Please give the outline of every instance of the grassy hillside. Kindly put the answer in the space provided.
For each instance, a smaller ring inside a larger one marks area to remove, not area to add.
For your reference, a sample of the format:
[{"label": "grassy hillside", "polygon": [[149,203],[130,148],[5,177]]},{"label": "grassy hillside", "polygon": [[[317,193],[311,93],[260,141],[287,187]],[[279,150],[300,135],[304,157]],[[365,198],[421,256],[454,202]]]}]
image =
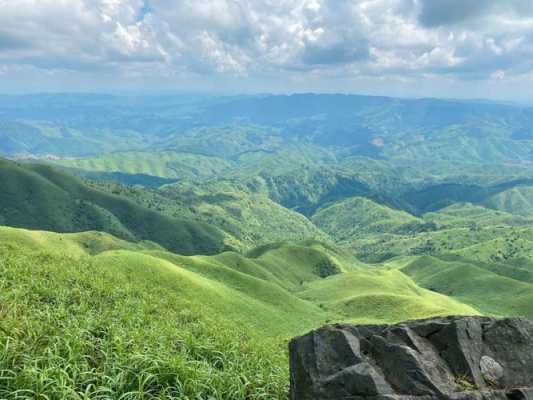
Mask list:
[{"label": "grassy hillside", "polygon": [[[348,260],[342,254],[318,243],[285,244],[259,249],[250,258],[230,251],[213,256],[183,256],[171,253],[151,243],[133,244],[99,232],[89,232],[64,234],[42,231],[32,231],[0,226],[1,248],[5,255],[15,256],[21,253],[43,257],[58,258],[64,257],[74,262],[87,262],[93,266],[112,269],[123,272],[139,270],[148,275],[151,269],[157,271],[172,271],[178,275],[166,282],[185,298],[209,308],[215,313],[223,313],[230,321],[246,323],[262,333],[275,336],[307,325],[306,320],[312,321],[326,316],[319,308],[298,298],[291,293],[306,282],[323,278],[322,266],[327,264],[333,275],[352,268]],[[285,260],[286,265],[280,265],[279,260]]]},{"label": "grassy hillside", "polygon": [[331,321],[391,322],[406,318],[456,313],[475,314],[476,309],[419,287],[399,271],[371,271],[362,264],[354,264],[346,254],[320,242],[280,243],[257,248],[246,256],[229,252],[213,256],[181,256],[167,252],[150,243],[133,244],[97,232],[62,234],[2,228],[0,246],[0,397],[12,400],[22,391],[27,398],[153,398],[278,399],[287,397],[288,370],[286,348],[286,339]]},{"label": "grassy hillside", "polygon": [[[519,315],[529,318],[533,318],[533,285],[529,282],[520,280],[519,275],[515,274],[515,279],[505,276],[500,270],[491,270],[481,263],[474,263],[468,260],[448,261],[432,257],[421,257],[400,270],[411,277],[415,282],[424,287],[446,295],[473,306],[484,313],[499,315]],[[506,268],[511,269],[516,267],[509,263]]]},{"label": "grassy hillside", "polygon": [[459,315],[473,315],[478,313],[474,308],[445,296],[419,287],[410,279],[399,271],[358,271],[334,276],[323,280],[310,283],[301,294],[302,298],[319,304],[325,309],[341,314],[350,321],[358,324],[373,323],[388,323],[433,316],[454,314]]},{"label": "grassy hillside", "polygon": [[487,206],[491,208],[519,215],[531,217],[533,216],[533,186],[518,186],[501,192],[487,198],[482,201]]},{"label": "grassy hillside", "polygon": [[105,251],[117,250],[121,249],[134,251],[149,250],[162,250],[162,248],[153,242],[146,241],[134,243],[119,239],[109,234],[101,232],[91,232],[69,233],[66,234],[43,231],[29,230],[0,226],[0,244],[7,249],[16,250],[20,248],[31,251],[45,251],[48,253],[56,255],[67,255],[73,258],[78,258],[89,255],[96,255]]},{"label": "grassy hillside", "polygon": [[533,223],[533,219],[527,218],[508,212],[493,209],[482,206],[469,203],[455,203],[436,212],[427,213],[422,216],[424,220],[433,222],[441,227],[447,228],[456,227],[481,227],[502,225],[515,226],[521,226]]},{"label": "grassy hillside", "polygon": [[74,232],[93,230],[108,232],[124,239],[136,241],[151,240],[170,250],[185,254],[205,253],[209,254],[216,253],[226,248],[223,232],[205,223],[166,216],[138,205],[128,199],[89,188],[78,179],[42,165],[24,164],[2,161],[0,165],[0,179],[2,186],[0,193],[0,224],[17,227],[65,232]]},{"label": "grassy hillside", "polygon": [[437,225],[428,223],[403,211],[395,210],[379,204],[369,199],[360,197],[354,197],[331,204],[320,209],[312,216],[312,221],[319,227],[339,241],[351,240],[362,237],[374,234],[386,233],[407,234],[435,230]]},{"label": "grassy hillside", "polygon": [[182,153],[171,151],[162,151],[160,152],[137,152],[115,153],[103,155],[95,157],[61,160],[55,161],[55,164],[87,171],[96,172],[119,172],[127,174],[141,174],[156,177],[175,179],[193,178],[198,179],[215,176],[223,173],[231,167],[232,163],[220,158],[188,153]]},{"label": "grassy hillside", "polygon": [[259,245],[277,241],[313,239],[323,241],[332,241],[329,237],[305,217],[276,203],[263,194],[251,192],[245,185],[232,181],[221,180],[195,184],[188,181],[167,185],[158,189],[147,190],[146,188],[132,187],[109,183],[89,182],[90,186],[129,198],[144,207],[154,210],[171,217],[184,217],[209,224],[218,228],[227,234],[229,243],[236,248],[246,250]]},{"label": "grassy hillside", "polygon": [[[283,348],[280,344],[242,327],[243,322],[220,318],[224,310],[240,310],[243,315],[263,317],[270,311],[248,302],[248,298],[230,298],[233,293],[216,284],[177,268],[172,264],[147,256],[126,252],[75,261],[68,257],[43,254],[2,254],[0,265],[2,273],[0,301],[2,305],[2,320],[0,324],[0,396],[5,399],[26,398],[174,398],[258,399],[267,398],[283,398],[286,394],[287,367]],[[202,305],[185,297],[187,293],[201,294],[207,305]],[[216,311],[209,304],[219,305]]]}]

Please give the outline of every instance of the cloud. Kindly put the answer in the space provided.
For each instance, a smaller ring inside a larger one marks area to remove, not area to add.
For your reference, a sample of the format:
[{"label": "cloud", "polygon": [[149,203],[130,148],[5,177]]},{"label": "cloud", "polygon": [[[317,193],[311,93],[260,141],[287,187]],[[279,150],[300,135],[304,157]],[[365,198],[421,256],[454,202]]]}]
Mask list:
[{"label": "cloud", "polygon": [[31,43],[26,40],[15,32],[11,32],[8,30],[0,31],[0,51],[6,51],[11,50],[22,49],[31,45]]},{"label": "cloud", "polygon": [[136,10],[142,2],[134,0],[103,0],[93,1],[71,0],[19,0],[15,1],[0,1],[0,43],[4,43],[3,50],[0,54],[0,63],[32,65],[42,68],[86,69],[93,67],[99,69],[121,61],[158,60],[161,56],[154,45],[153,36],[135,21]]},{"label": "cloud", "polygon": [[6,80],[13,71],[31,71],[31,76],[38,76],[38,70],[45,76],[64,74],[74,81],[76,76],[94,75],[95,79],[104,75],[117,82],[131,79],[188,81],[235,82],[242,85],[276,81],[283,88],[313,82],[319,87],[325,87],[334,80],[346,82],[402,82],[408,85],[424,80],[432,82],[466,81],[470,80],[508,82],[513,79],[531,79],[533,68],[533,3],[526,0],[204,0],[0,0],[0,67]]},{"label": "cloud", "polygon": [[419,16],[419,20],[421,24],[427,27],[435,27],[463,22],[476,17],[479,17],[493,8],[495,3],[493,0],[423,0],[421,3],[421,12]]},{"label": "cloud", "polygon": [[419,16],[419,20],[422,25],[428,27],[437,27],[442,26],[455,25],[492,16],[497,18],[506,17],[518,18],[533,15],[533,3],[529,0],[429,0],[420,0],[421,10]]},{"label": "cloud", "polygon": [[357,38],[354,40],[348,40],[341,36],[339,37],[334,34],[318,42],[307,43],[301,56],[301,60],[304,65],[326,65],[351,63],[368,59],[369,55],[368,42],[363,38]]},{"label": "cloud", "polygon": [[368,41],[360,31],[357,12],[353,1],[340,0],[334,1],[282,1],[261,0],[255,1],[218,0],[185,0],[178,3],[165,0],[153,0],[150,26],[166,44],[169,54],[175,54],[174,60],[193,70],[210,70],[241,73],[260,65],[277,68],[300,69],[312,68],[318,65],[330,65],[354,62],[368,58]]},{"label": "cloud", "polygon": [[304,36],[303,45],[300,55],[300,61],[305,65],[325,65],[346,64],[368,60],[369,54],[369,41],[361,29],[362,25],[361,14],[353,2],[339,0],[338,2],[311,3],[314,7],[308,7],[305,11],[307,28],[312,30],[310,35]]}]

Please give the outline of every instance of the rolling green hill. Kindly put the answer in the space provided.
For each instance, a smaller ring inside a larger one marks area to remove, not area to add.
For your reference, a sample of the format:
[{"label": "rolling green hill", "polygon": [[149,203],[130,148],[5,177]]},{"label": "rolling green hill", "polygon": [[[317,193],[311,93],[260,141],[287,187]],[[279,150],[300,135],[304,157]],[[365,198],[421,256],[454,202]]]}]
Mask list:
[{"label": "rolling green hill", "polygon": [[91,154],[108,152],[118,149],[129,150],[142,148],[148,140],[140,133],[126,129],[109,129],[109,127],[101,129],[94,129],[87,126],[83,127],[67,127],[54,121],[46,120],[22,121],[16,120],[0,120],[0,156],[8,156],[12,155],[27,156],[43,155],[55,157],[62,156],[82,156]]},{"label": "rolling green hill", "polygon": [[[533,319],[533,285],[529,282],[511,278],[502,274],[487,269],[483,264],[473,263],[467,260],[449,261],[443,260],[433,257],[421,257],[400,270],[411,277],[415,282],[424,287],[456,299],[464,303],[469,304],[484,313],[493,314],[502,316],[509,315],[520,315]],[[508,264],[507,269],[513,269],[514,265]]]},{"label": "rolling green hill", "polygon": [[310,283],[304,291],[300,293],[303,298],[319,304],[325,309],[342,315],[351,322],[359,324],[377,323],[389,323],[432,316],[456,314],[471,315],[478,314],[475,309],[443,295],[420,288],[410,279],[402,273],[397,271],[358,271],[334,276],[323,280]]},{"label": "rolling green hill", "polygon": [[11,249],[23,248],[24,250],[35,251],[44,251],[56,255],[68,255],[69,257],[78,258],[89,255],[96,255],[105,251],[116,250],[129,250],[134,251],[163,249],[155,243],[147,241],[134,243],[123,240],[106,233],[93,231],[91,232],[69,233],[66,234],[43,231],[30,230],[0,226],[0,242],[2,246]]},{"label": "rolling green hill", "polygon": [[[54,255],[44,252],[29,254],[21,249],[15,253],[2,251],[0,259],[2,319],[0,323],[0,397],[8,399],[20,397],[22,392],[26,398],[131,398],[171,396],[178,398],[228,398],[243,399],[282,398],[286,393],[287,366],[283,349],[279,343],[242,326],[246,322],[265,326],[265,321],[282,321],[283,312],[263,303],[155,257],[122,250],[90,258],[73,259],[67,255]],[[322,319],[320,310],[309,307],[308,319]],[[225,312],[231,312],[226,318],[222,317]],[[239,320],[231,320],[238,313]],[[300,313],[305,309],[295,307]]]},{"label": "rolling green hill", "polygon": [[[402,255],[431,255],[462,254],[477,260],[490,260],[495,261],[520,257],[526,255],[527,248],[522,240],[529,241],[532,233],[531,228],[525,228],[521,229],[510,226],[496,226],[441,229],[433,232],[424,232],[413,235],[404,235],[384,234],[371,236],[358,240],[353,240],[345,244],[350,248],[363,260],[380,262],[389,258]],[[496,241],[502,245],[494,247],[490,242]],[[517,237],[524,239],[517,241]]]},{"label": "rolling green hill", "polygon": [[111,233],[124,239],[137,241],[144,240],[151,240],[170,250],[185,254],[205,253],[210,254],[219,252],[227,248],[224,243],[225,233],[209,225],[196,221],[169,217],[140,206],[125,198],[89,188],[78,179],[45,166],[1,161],[0,166],[0,180],[2,187],[0,194],[0,223],[9,226],[65,232],[78,232],[88,230],[97,230]]},{"label": "rolling green hill", "polygon": [[277,241],[313,239],[324,241],[331,241],[328,235],[318,228],[304,216],[273,201],[263,194],[250,191],[245,185],[234,181],[222,180],[202,183],[194,183],[187,181],[166,185],[158,189],[150,189],[120,185],[107,182],[87,182],[91,187],[128,198],[142,206],[154,210],[171,217],[183,217],[209,224],[218,228],[227,235],[226,241],[236,248],[244,251],[259,245]]},{"label": "rolling green hill", "polygon": [[349,198],[326,205],[318,210],[311,218],[316,225],[334,238],[337,244],[351,249],[357,257],[368,262],[380,262],[393,257],[403,255],[439,255],[456,254],[468,259],[487,262],[503,262],[514,259],[530,259],[530,254],[533,219],[520,208],[509,206],[509,211],[501,211],[482,204],[487,200],[529,187],[512,186],[512,189],[506,189],[507,184],[482,189],[485,195],[478,197],[479,204],[456,202],[444,208],[416,216],[363,197]]},{"label": "rolling green hill", "polygon": [[188,153],[180,153],[172,151],[162,151],[160,152],[134,152],[114,153],[95,157],[61,160],[55,161],[54,164],[86,171],[95,172],[118,172],[132,175],[139,174],[162,178],[177,179],[199,179],[216,176],[223,173],[232,167],[232,163],[221,158],[205,156],[204,155]]},{"label": "rolling green hill", "polygon": [[243,179],[249,190],[266,195],[274,201],[288,208],[293,209],[307,216],[312,216],[315,211],[325,204],[349,197],[358,196],[371,196],[373,192],[369,185],[363,181],[355,174],[346,173],[333,168],[326,168],[310,167],[285,171],[283,174],[271,174],[267,172],[259,175]]},{"label": "rolling green hill", "polygon": [[[473,259],[494,262],[508,258],[527,257],[528,243],[523,243],[516,251],[506,244],[518,228],[523,236],[533,221],[520,207],[512,207],[508,201],[508,212],[495,209],[504,207],[504,203],[490,204],[489,201],[519,191],[525,194],[529,188],[527,180],[505,180],[487,185],[473,184],[424,184],[421,190],[408,185],[403,186],[404,193],[396,200],[391,193],[379,191],[381,183],[364,174],[344,174],[332,168],[315,168],[278,175],[265,175],[239,179],[235,178],[210,180],[201,183],[181,182],[150,190],[110,184],[93,184],[98,188],[130,198],[141,205],[174,217],[181,216],[211,224],[222,230],[227,236],[226,242],[243,251],[259,244],[282,240],[300,240],[309,238],[328,241],[331,237],[338,245],[345,246],[361,259],[372,262],[379,262],[398,255],[431,255],[460,254]],[[415,215],[404,210],[422,210],[433,208],[437,210]],[[491,246],[490,241],[499,238],[502,245]],[[297,211],[310,215],[309,221]],[[463,202],[468,198],[475,203]]]},{"label": "rolling green hill", "polygon": [[531,228],[516,230],[511,230],[499,236],[459,249],[454,250],[453,253],[472,260],[487,262],[500,262],[511,261],[515,259],[526,259],[533,260],[532,252],[533,248],[532,232]]},{"label": "rolling green hill", "polygon": [[445,228],[460,227],[481,227],[502,225],[513,226],[523,226],[533,223],[533,219],[523,217],[512,213],[489,208],[479,205],[468,203],[455,203],[436,212],[427,213],[422,216],[424,220],[433,222],[438,225]]},{"label": "rolling green hill", "polygon": [[266,243],[287,240],[297,240],[312,239],[324,241],[330,240],[328,236],[304,216],[273,201],[263,194],[250,192],[245,186],[230,182],[210,182],[200,185],[186,182],[172,185],[167,185],[158,192],[173,204],[181,204],[183,208],[187,208],[197,219],[218,227],[229,234],[248,247]]},{"label": "rolling green hill", "polygon": [[512,213],[515,212],[520,215],[527,213],[527,197],[533,182],[529,179],[508,179],[503,174],[498,177],[486,173],[483,178],[489,181],[482,183],[476,182],[477,178],[459,177],[449,177],[445,183],[436,182],[422,183],[421,187],[407,188],[401,196],[404,204],[410,208],[414,213],[421,214],[442,209],[457,203],[470,203]]},{"label": "rolling green hill", "polygon": [[399,234],[404,234],[417,233],[425,231],[431,231],[436,229],[436,225],[431,223],[427,223],[421,219],[415,217],[403,211],[395,210],[379,204],[369,199],[360,197],[353,197],[325,206],[317,211],[312,217],[312,221],[319,227],[339,241],[353,240],[357,238],[384,233]]},{"label": "rolling green hill", "polygon": [[483,204],[491,208],[523,216],[533,217],[533,186],[518,186],[501,192],[487,198],[483,200]]},{"label": "rolling green hill", "polygon": [[287,398],[287,339],[329,322],[384,323],[449,314],[478,314],[533,317],[533,135],[533,108],[491,102],[312,94],[221,97],[184,95],[122,96],[66,95],[0,96],[0,153],[20,161],[0,160],[0,398],[15,399],[277,399]]},{"label": "rolling green hill", "polygon": [[476,314],[474,308],[416,286],[413,281],[398,271],[378,271],[352,261],[348,255],[320,242],[282,243],[259,247],[245,256],[230,252],[212,256],[179,256],[147,243],[132,244],[98,232],[63,234],[0,227],[0,301],[2,316],[0,323],[0,396],[11,400],[15,391],[34,397],[64,398],[68,397],[173,396],[177,398],[263,399],[287,396],[287,367],[286,338],[331,321],[390,322],[406,318],[451,314]]},{"label": "rolling green hill", "polygon": [[180,296],[209,309],[215,314],[225,315],[229,321],[249,324],[256,331],[273,336],[300,329],[318,318],[326,318],[319,308],[296,297],[291,292],[306,282],[322,279],[325,264],[333,275],[353,268],[342,254],[317,242],[296,244],[283,243],[265,248],[258,248],[250,258],[231,251],[212,256],[184,256],[169,252],[151,243],[130,243],[99,232],[67,233],[63,234],[43,231],[32,231],[0,226],[1,250],[8,258],[23,253],[40,257],[63,258],[99,269],[111,268],[118,273],[141,272],[148,275],[150,270],[154,270],[156,275],[161,271],[168,272],[168,283]]}]

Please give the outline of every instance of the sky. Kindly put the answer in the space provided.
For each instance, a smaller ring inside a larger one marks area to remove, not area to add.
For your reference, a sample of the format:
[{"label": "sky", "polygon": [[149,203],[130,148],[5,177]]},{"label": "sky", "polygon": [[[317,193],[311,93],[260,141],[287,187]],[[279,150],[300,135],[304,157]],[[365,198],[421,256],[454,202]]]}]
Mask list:
[{"label": "sky", "polygon": [[191,91],[225,93],[253,93],[332,92],[414,97],[486,98],[525,101],[533,100],[533,1],[529,0],[0,0],[0,92],[149,91]]}]

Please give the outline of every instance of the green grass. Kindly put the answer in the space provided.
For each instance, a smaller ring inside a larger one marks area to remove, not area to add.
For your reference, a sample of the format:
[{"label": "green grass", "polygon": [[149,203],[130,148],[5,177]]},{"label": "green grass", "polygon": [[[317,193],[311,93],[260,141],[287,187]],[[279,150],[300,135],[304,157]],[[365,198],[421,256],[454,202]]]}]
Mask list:
[{"label": "green grass", "polygon": [[299,241],[307,239],[312,239],[331,242],[331,238],[304,216],[292,210],[286,208],[276,203],[263,194],[253,193],[242,184],[232,181],[221,180],[202,183],[192,183],[187,181],[166,185],[158,190],[126,186],[112,183],[88,182],[94,188],[128,198],[140,205],[174,218],[184,217],[217,227],[227,235],[226,241],[238,250],[245,251],[262,244],[286,240]]},{"label": "green grass", "polygon": [[[475,307],[483,313],[504,316],[512,315],[533,318],[533,286],[530,282],[518,280],[519,275],[515,275],[515,280],[497,269],[487,268],[484,264],[463,260],[447,261],[432,257],[420,257],[400,270],[410,276],[419,285],[443,294]],[[514,265],[506,265],[510,270]]]},{"label": "green grass", "polygon": [[388,323],[433,316],[454,314],[461,315],[474,315],[479,313],[475,309],[443,295],[419,288],[409,277],[398,271],[358,271],[335,276],[308,284],[305,290],[301,294],[302,298],[319,304],[325,309],[339,313],[354,323]]},{"label": "green grass", "polygon": [[226,235],[221,231],[203,222],[182,218],[173,218],[138,205],[126,198],[87,187],[81,180],[46,166],[29,164],[23,165],[11,162],[0,164],[0,179],[2,186],[0,193],[0,224],[16,227],[63,232],[76,232],[94,230],[107,232],[126,240],[134,241],[151,240],[170,250],[185,254],[213,254],[229,248],[224,242]]},{"label": "green grass", "polygon": [[518,186],[496,194],[484,200],[484,204],[489,207],[506,212],[512,213],[523,216],[531,217],[533,214],[533,187],[527,186],[522,187]]},{"label": "green grass", "polygon": [[170,254],[144,254],[128,251],[106,252],[96,257],[95,261],[98,265],[107,266],[111,265],[122,271],[149,271],[155,275],[153,285],[158,288],[162,281],[167,281],[166,285],[182,297],[198,303],[209,310],[214,315],[223,315],[225,319],[238,324],[244,324],[251,330],[272,336],[283,335],[296,332],[302,327],[310,328],[314,323],[324,322],[327,316],[312,304],[304,302],[277,285],[233,270],[227,267],[214,264],[198,255],[187,258],[172,258]]},{"label": "green grass", "polygon": [[319,227],[339,241],[344,241],[351,240],[374,234],[389,233],[415,233],[428,230],[433,230],[437,227],[434,224],[428,223],[403,211],[395,210],[377,203],[369,199],[361,197],[353,197],[331,204],[320,209],[312,216],[312,221]]},{"label": "green grass", "polygon": [[450,228],[453,227],[468,227],[475,226],[480,227],[502,225],[519,226],[529,224],[533,221],[525,218],[521,216],[512,214],[508,212],[487,208],[483,206],[469,203],[457,203],[435,212],[428,213],[423,216],[424,220],[433,222],[442,227]]},{"label": "green grass", "polygon": [[88,255],[95,255],[105,251],[122,249],[135,251],[146,250],[161,249],[161,247],[152,242],[146,242],[132,243],[117,238],[107,233],[97,232],[68,233],[64,234],[44,231],[37,231],[20,229],[0,226],[0,242],[2,246],[9,247],[17,250],[20,246],[25,250],[36,251],[41,250],[45,250],[50,253],[58,255],[62,255],[66,254],[70,257],[78,258]]},{"label": "green grass", "polygon": [[[214,314],[226,315],[228,320],[255,325],[255,329],[273,336],[300,329],[306,320],[319,321],[326,318],[323,312],[314,305],[300,300],[293,292],[298,283],[321,279],[317,267],[325,262],[335,263],[327,253],[304,245],[292,244],[282,245],[267,251],[257,258],[248,258],[236,253],[228,252],[213,256],[181,256],[165,251],[150,243],[132,244],[98,232],[91,232],[72,234],[61,234],[39,231],[32,231],[1,227],[2,248],[7,254],[14,255],[22,253],[35,254],[43,253],[50,257],[63,257],[76,262],[89,261],[93,267],[118,271],[122,273],[129,270],[134,275],[147,274],[138,279],[147,280],[152,272],[155,277],[164,275],[165,285],[182,296],[212,310]],[[287,265],[277,266],[277,259],[293,254],[287,262],[292,264],[292,270],[284,269]],[[307,327],[314,325],[310,322]]]},{"label": "green grass", "polygon": [[286,345],[289,338],[330,322],[393,322],[404,319],[456,313],[475,314],[475,310],[454,300],[416,286],[410,278],[398,271],[375,270],[354,261],[347,254],[321,242],[280,243],[262,246],[244,256],[231,252],[210,256],[182,256],[167,252],[152,243],[133,244],[98,232],[66,234],[2,228],[0,234],[0,399],[105,399],[109,398],[138,399],[282,399],[287,397],[288,371]]},{"label": "green grass", "polygon": [[[300,299],[272,281],[265,270],[264,280],[242,271],[232,262],[224,261],[228,257],[243,257],[232,253],[214,257],[183,257],[164,252],[139,248],[98,233],[60,234],[27,231],[5,228],[0,251],[0,397],[8,399],[120,398],[135,399],[156,398],[194,399],[203,398],[226,399],[269,399],[286,397],[288,381],[286,338],[323,324],[330,315],[313,304]],[[84,238],[100,245],[87,249]]]},{"label": "green grass", "polygon": [[169,151],[162,151],[160,152],[136,152],[114,153],[91,157],[72,159],[66,159],[55,161],[54,163],[62,166],[95,172],[119,172],[129,174],[142,174],[157,177],[177,179],[198,179],[215,176],[222,173],[232,167],[232,163],[221,158],[204,156],[198,154],[184,153]]},{"label": "green grass", "polygon": [[[205,287],[203,282],[191,279],[167,266],[151,262],[150,266],[133,264],[125,268],[89,259],[77,260],[44,254],[7,256],[3,253],[0,262],[1,278],[0,311],[1,315],[0,354],[0,397],[7,399],[105,399],[112,398],[135,399],[158,398],[192,399],[205,398],[263,399],[284,398],[287,388],[287,369],[284,349],[279,343],[257,335],[234,321],[217,316],[212,310],[182,297],[182,285],[198,294]],[[225,303],[233,306],[237,301]]]}]

